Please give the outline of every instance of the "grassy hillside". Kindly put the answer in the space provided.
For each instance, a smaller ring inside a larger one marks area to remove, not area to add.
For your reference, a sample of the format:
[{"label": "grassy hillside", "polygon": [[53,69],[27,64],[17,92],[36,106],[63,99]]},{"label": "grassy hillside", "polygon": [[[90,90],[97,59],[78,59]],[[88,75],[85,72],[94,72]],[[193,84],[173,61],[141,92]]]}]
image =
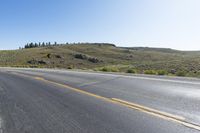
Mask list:
[{"label": "grassy hillside", "polygon": [[113,45],[109,44],[76,44],[72,45],[55,46],[32,48],[28,49],[16,50],[4,51],[0,51],[0,66],[26,67],[32,67],[59,68],[74,69],[72,68],[81,69],[90,69],[94,70],[120,72],[137,73],[156,74],[163,75],[165,74],[183,76],[193,76],[197,77],[200,76],[200,52],[196,51],[180,51],[169,49],[155,48],[137,47],[129,48],[117,47]]}]

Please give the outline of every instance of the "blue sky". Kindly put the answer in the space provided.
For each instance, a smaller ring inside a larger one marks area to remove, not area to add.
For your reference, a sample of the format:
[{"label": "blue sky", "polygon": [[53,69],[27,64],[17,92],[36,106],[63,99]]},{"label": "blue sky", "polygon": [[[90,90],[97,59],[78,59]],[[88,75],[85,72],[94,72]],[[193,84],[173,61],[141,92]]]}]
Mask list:
[{"label": "blue sky", "polygon": [[200,50],[200,0],[1,0],[0,7],[0,49],[14,49],[24,45],[25,43],[30,42],[56,41],[59,42],[105,42],[114,43],[120,46],[125,46],[132,47],[137,46],[160,47],[166,47],[183,50]]}]

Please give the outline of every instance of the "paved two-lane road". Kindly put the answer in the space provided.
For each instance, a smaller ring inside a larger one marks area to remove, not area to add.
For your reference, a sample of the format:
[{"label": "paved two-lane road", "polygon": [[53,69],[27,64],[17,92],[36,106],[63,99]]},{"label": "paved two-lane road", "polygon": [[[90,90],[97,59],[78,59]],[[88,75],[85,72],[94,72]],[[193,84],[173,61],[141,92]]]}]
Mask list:
[{"label": "paved two-lane road", "polygon": [[[200,80],[196,79],[186,78],[160,77],[152,76],[144,76],[138,75],[133,76],[85,72],[81,72],[58,70],[34,69],[22,69],[0,68],[0,133],[180,133],[196,133],[200,132],[198,129],[200,124]],[[117,101],[116,102],[112,99],[118,99],[130,103],[131,106]],[[132,108],[132,104],[136,104],[138,106]],[[170,119],[171,114],[176,118]],[[166,117],[163,112],[167,114]]]}]

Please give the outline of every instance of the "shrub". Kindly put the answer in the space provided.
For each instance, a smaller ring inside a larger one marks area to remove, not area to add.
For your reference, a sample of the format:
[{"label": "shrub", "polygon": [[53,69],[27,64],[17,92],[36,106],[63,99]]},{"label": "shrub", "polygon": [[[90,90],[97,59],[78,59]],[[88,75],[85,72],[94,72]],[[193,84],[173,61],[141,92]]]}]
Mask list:
[{"label": "shrub", "polygon": [[108,68],[104,67],[101,69],[100,68],[101,71],[108,72],[109,71]]},{"label": "shrub", "polygon": [[159,75],[166,75],[167,73],[167,71],[163,70],[158,70],[157,73]]},{"label": "shrub", "polygon": [[156,72],[153,70],[146,70],[145,69],[144,74],[155,75],[156,75]]},{"label": "shrub", "polygon": [[178,71],[177,73],[176,71],[176,76],[186,76],[186,72],[184,71]]},{"label": "shrub", "polygon": [[100,69],[100,71],[109,72],[119,72],[119,69],[115,67],[104,67]]},{"label": "shrub", "polygon": [[129,69],[128,68],[127,73],[135,73],[137,72],[133,69]]},{"label": "shrub", "polygon": [[111,72],[119,72],[119,69],[117,68],[111,68]]},{"label": "shrub", "polygon": [[73,69],[74,68],[73,65],[70,65],[66,68],[69,69]]}]

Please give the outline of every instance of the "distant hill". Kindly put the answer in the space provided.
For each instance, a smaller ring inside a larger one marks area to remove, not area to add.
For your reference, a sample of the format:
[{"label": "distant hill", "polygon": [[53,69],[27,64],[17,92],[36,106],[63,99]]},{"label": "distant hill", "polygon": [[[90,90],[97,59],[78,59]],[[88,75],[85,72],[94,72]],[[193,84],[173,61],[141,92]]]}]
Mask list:
[{"label": "distant hill", "polygon": [[162,52],[169,53],[180,52],[182,51],[175,50],[168,48],[158,48],[144,47],[133,47],[131,48],[127,48],[129,49],[143,51],[153,51]]},{"label": "distant hill", "polygon": [[114,71],[135,73],[157,74],[161,75],[165,74],[185,76],[200,76],[200,52],[196,51],[180,51],[171,49],[159,48],[137,47],[130,47],[132,48],[124,47],[117,47],[113,44],[99,43],[90,44],[92,43],[85,43],[83,44],[72,44],[57,46],[51,46],[32,48],[18,50],[14,50],[0,51],[0,66],[26,67],[64,68],[69,69],[89,69],[105,71]]}]

